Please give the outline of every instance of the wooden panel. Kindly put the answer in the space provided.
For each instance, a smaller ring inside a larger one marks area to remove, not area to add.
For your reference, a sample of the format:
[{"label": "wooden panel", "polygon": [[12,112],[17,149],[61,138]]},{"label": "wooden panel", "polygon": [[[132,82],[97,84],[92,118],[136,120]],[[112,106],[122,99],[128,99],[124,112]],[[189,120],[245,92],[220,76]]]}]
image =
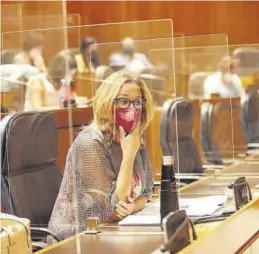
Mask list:
[{"label": "wooden panel", "polygon": [[67,110],[62,110],[50,112],[54,115],[57,121],[58,129],[58,164],[62,173],[64,170],[66,159],[67,153],[73,141],[76,136],[82,129],[82,127],[88,125],[93,119],[93,113],[92,108],[73,108],[71,112],[71,116],[72,122],[69,121],[70,117],[70,112],[66,109]]},{"label": "wooden panel", "polygon": [[[2,32],[6,32],[30,30],[34,30],[52,28],[59,28],[64,27],[67,25],[76,26],[80,25],[80,14],[74,14],[66,15],[66,2],[60,1],[55,1],[51,2],[45,1],[4,1],[3,3],[6,8],[11,9],[18,5],[21,6],[21,15],[17,17],[13,17],[12,22],[8,22],[8,18],[2,18]],[[75,28],[68,31],[64,29],[49,30],[41,32],[44,38],[43,45],[44,43],[44,58],[47,65],[54,54],[68,47],[78,47],[80,42],[80,30]],[[2,49],[22,49],[22,43],[27,34],[26,32],[16,32],[18,33],[3,34]],[[69,40],[65,39],[69,37]],[[71,41],[70,38],[74,38]]]},{"label": "wooden panel", "polygon": [[[77,1],[67,1],[67,7],[68,13],[80,13],[82,17],[82,24],[86,24],[84,18],[87,17],[87,21],[91,24],[139,20],[160,19],[169,18],[174,20],[174,32],[181,32],[187,35],[196,35],[220,33],[227,33],[229,36],[229,44],[255,43],[259,41],[259,31],[258,27],[259,19],[258,12],[259,6],[259,2],[241,1],[237,2],[221,1],[208,2],[182,1],[167,2],[159,1],[122,1],[111,2]],[[104,35],[96,33],[95,36],[99,41]],[[115,38],[115,35],[109,33],[107,36]]]},{"label": "wooden panel", "polygon": [[1,33],[9,31],[16,31],[21,29],[22,8],[22,4],[17,4],[13,3],[15,4],[7,4],[1,5]]},{"label": "wooden panel", "polygon": [[76,85],[76,91],[79,97],[80,96],[81,96],[89,98],[89,99],[92,98],[95,92],[95,87],[94,74],[88,73],[84,73],[86,74],[81,74],[77,76],[75,81]]}]

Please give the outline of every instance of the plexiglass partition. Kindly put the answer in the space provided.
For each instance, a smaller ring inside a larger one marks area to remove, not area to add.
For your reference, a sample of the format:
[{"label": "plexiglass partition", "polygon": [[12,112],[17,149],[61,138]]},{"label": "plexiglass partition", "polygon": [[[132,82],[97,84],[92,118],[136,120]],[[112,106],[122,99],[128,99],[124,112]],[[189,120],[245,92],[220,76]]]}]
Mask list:
[{"label": "plexiglass partition", "polygon": [[[162,38],[172,39],[172,20],[151,20],[147,21],[81,26],[81,37],[94,37],[97,41],[91,44],[87,50],[81,55],[87,65],[88,71],[80,73],[76,79],[83,79],[82,85],[88,97],[88,107],[85,112],[91,109],[93,116],[88,121],[83,131],[76,133],[77,137],[73,146],[82,147],[82,151],[72,149],[66,164],[65,173],[70,167],[76,172],[80,172],[80,177],[76,174],[74,183],[77,189],[78,218],[79,232],[84,228],[84,222],[87,217],[94,215],[104,222],[113,216],[119,218],[117,211],[113,207],[117,193],[116,186],[123,184],[127,188],[127,182],[123,180],[125,176],[121,172],[123,167],[123,157],[125,161],[125,153],[122,143],[126,135],[135,131],[144,149],[136,154],[135,161],[126,173],[131,178],[130,183],[131,192],[130,196],[134,199],[145,192],[150,195],[153,181],[151,167],[146,168],[150,162],[145,149],[151,150],[154,145],[154,137],[159,136],[159,129],[155,132],[147,126],[153,113],[150,96],[147,89],[151,88],[150,80],[156,78],[160,81],[164,78],[155,73],[156,67],[149,58],[150,49],[160,46],[158,40]],[[124,123],[125,118],[132,116],[133,111],[128,112],[131,116],[122,115],[124,110],[135,109],[133,125]],[[68,108],[71,116],[70,126],[75,130],[76,120],[73,116],[76,109]],[[136,119],[142,120],[139,129],[135,124]],[[125,129],[119,133],[119,123]],[[157,88],[163,90],[163,82]],[[162,106],[163,102],[157,102],[157,106]],[[140,80],[145,79],[146,85]],[[80,180],[80,189],[77,187]],[[80,144],[86,144],[85,148]],[[84,214],[79,212],[84,210]],[[129,105],[124,105],[129,102]]]},{"label": "plexiglass partition", "polygon": [[[143,48],[136,50],[148,55],[148,50],[142,51],[149,45],[148,40],[158,38],[172,38],[172,22],[168,20],[159,20],[155,21],[147,21],[89,26],[71,27],[29,30],[3,34],[3,41],[8,40],[13,43],[12,47],[18,48],[23,54],[26,38],[30,42],[36,37],[41,42],[36,53],[43,49],[43,56],[46,69],[42,69],[40,74],[30,79],[26,86],[25,102],[23,110],[28,111],[34,110],[51,112],[57,119],[57,129],[59,138],[58,149],[59,154],[57,160],[60,170],[64,172],[63,180],[50,222],[49,227],[63,239],[71,236],[85,229],[85,219],[90,216],[97,216],[102,222],[106,221],[112,212],[111,200],[106,201],[114,191],[117,167],[111,168],[109,163],[103,164],[108,158],[104,159],[99,149],[91,148],[96,137],[100,135],[98,130],[88,144],[82,151],[76,150],[88,139],[82,131],[82,125],[87,133],[91,130],[86,127],[93,121],[93,109],[91,105],[95,93],[88,88],[87,80],[91,86],[93,74],[98,64],[90,68],[90,64],[94,65],[93,49],[89,45],[81,55],[70,51],[68,43],[68,35],[79,28],[82,38],[94,36],[98,42],[122,40],[127,36],[133,38],[135,42],[141,39],[147,41],[138,44]],[[94,51],[99,54],[100,64],[104,62],[115,51]],[[143,183],[148,180],[147,190],[150,195],[152,187],[151,167],[149,174],[143,179]],[[81,63],[90,69],[84,74],[80,73],[76,78],[76,70]],[[80,94],[76,81],[81,79],[81,87],[89,94]],[[97,38],[98,35],[105,34],[108,30],[110,38]],[[107,173],[101,170],[107,167]],[[104,131],[103,126],[99,126],[100,130]],[[76,143],[72,144],[77,136]],[[115,136],[109,140],[114,141]],[[62,209],[62,216],[59,215]]]},{"label": "plexiglass partition", "polygon": [[[151,198],[152,184],[161,178],[161,156],[170,154],[175,158],[176,188],[179,194],[179,208],[186,210],[188,216],[195,220],[210,216],[222,215],[222,208],[231,207],[230,214],[236,210],[231,185],[239,176],[245,176],[252,189],[258,184],[258,156],[253,148],[253,155],[248,154],[246,147],[255,147],[256,140],[240,133],[244,131],[253,135],[257,125],[248,125],[248,121],[239,119],[250,119],[250,113],[243,118],[240,116],[242,109],[242,99],[229,96],[222,96],[221,89],[215,89],[223,80],[221,68],[227,73],[231,73],[230,48],[225,34],[173,38],[172,20],[151,20],[133,22],[65,27],[53,27],[53,22],[45,23],[49,28],[3,33],[2,42],[6,49],[17,48],[24,57],[24,47],[36,40],[36,49],[36,59],[29,57],[27,64],[19,64],[24,67],[29,65],[29,74],[8,78],[24,85],[25,90],[21,100],[22,107],[13,111],[29,111],[50,112],[57,122],[53,125],[58,132],[53,134],[49,129],[49,135],[44,134],[45,143],[50,142],[55,151],[52,158],[56,167],[63,173],[62,184],[56,188],[56,195],[53,199],[53,207],[48,227],[63,240],[85,230],[87,217],[97,217],[105,224],[109,219],[122,220],[121,216],[117,211],[119,185],[130,190],[130,198],[135,199],[140,196]],[[160,229],[159,201],[155,200],[137,215],[155,215],[157,220],[152,223]],[[130,136],[137,128],[138,121],[141,121],[140,130],[131,146],[139,142],[140,150],[134,147],[128,152],[129,158],[124,158],[126,146],[130,146]],[[244,104],[252,108],[252,124],[258,113],[258,93],[253,93],[256,102]],[[4,91],[17,93],[17,86],[7,84]],[[81,237],[77,237],[77,253],[82,252]],[[131,172],[126,179],[121,173],[127,170]],[[129,157],[133,148],[136,152],[136,158]],[[38,55],[42,49],[44,62]],[[120,125],[125,126],[124,131],[117,130]],[[149,92],[153,102],[153,110],[150,104]],[[125,221],[118,224],[122,226],[128,225]],[[143,125],[150,120],[149,126]],[[55,140],[58,135],[58,141],[52,144]],[[84,44],[80,43],[88,37]],[[129,117],[131,121],[123,121]],[[255,73],[255,85],[257,80]],[[170,102],[171,108],[167,108]],[[132,119],[132,108],[134,112]]]}]

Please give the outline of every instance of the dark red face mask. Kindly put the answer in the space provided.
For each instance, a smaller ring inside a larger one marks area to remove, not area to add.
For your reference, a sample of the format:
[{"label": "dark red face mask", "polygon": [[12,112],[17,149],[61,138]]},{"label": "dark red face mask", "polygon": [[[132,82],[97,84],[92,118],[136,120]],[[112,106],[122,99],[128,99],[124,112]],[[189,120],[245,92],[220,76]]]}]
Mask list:
[{"label": "dark red face mask", "polygon": [[128,134],[132,132],[136,127],[140,121],[141,119],[142,110],[141,109],[129,108],[125,109],[117,108],[115,109],[116,119],[116,126],[119,127],[119,126],[123,127],[125,132]]}]

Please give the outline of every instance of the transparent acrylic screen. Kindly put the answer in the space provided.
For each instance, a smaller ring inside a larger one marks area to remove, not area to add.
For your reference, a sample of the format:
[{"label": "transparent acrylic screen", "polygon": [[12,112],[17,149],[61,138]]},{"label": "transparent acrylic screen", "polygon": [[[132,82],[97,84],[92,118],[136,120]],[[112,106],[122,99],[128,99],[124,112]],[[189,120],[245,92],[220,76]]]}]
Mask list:
[{"label": "transparent acrylic screen", "polygon": [[[183,186],[188,179],[200,179],[203,183],[180,189],[180,200],[189,197],[202,197],[210,195],[225,195],[229,193],[228,184],[234,181],[239,175],[245,175],[251,187],[255,186],[258,178],[256,171],[256,164],[259,158],[256,154],[249,157],[239,157],[246,152],[246,141],[242,141],[241,134],[235,131],[242,129],[238,125],[239,120],[238,103],[233,99],[225,99],[226,107],[215,109],[214,102],[221,103],[218,98],[205,98],[204,93],[204,82],[206,76],[218,71],[218,64],[222,57],[233,52],[226,35],[213,35],[172,38],[172,20],[153,20],[148,21],[96,25],[46,29],[49,23],[42,29],[36,29],[32,32],[43,34],[44,46],[43,56],[48,72],[54,55],[63,50],[67,51],[75,48],[79,49],[81,41],[88,36],[96,38],[96,43],[89,47],[88,57],[92,58],[92,52],[98,52],[100,66],[110,67],[111,57],[114,53],[122,53],[122,41],[126,36],[134,39],[136,53],[143,54],[153,67],[145,70],[134,70],[145,82],[151,93],[154,101],[154,118],[145,133],[147,146],[155,180],[159,180],[160,176],[162,150],[160,144],[160,126],[162,107],[167,99],[182,96],[191,101],[193,106],[193,133],[192,137],[197,148],[202,164],[207,164],[207,160],[214,155],[222,160],[223,167],[234,162],[237,164],[224,169],[215,170],[212,177],[209,170],[202,173],[191,173],[181,172],[180,160],[187,159],[181,149],[181,123],[178,119],[180,112],[176,111],[174,123],[176,131],[174,138],[176,147],[174,155],[177,159],[176,174]],[[59,141],[59,154],[57,160],[62,173],[65,169],[65,159],[68,149],[83,127],[89,125],[93,119],[93,111],[92,106],[96,90],[96,85],[100,86],[104,78],[97,77],[98,68],[93,68],[93,70],[79,73],[74,77],[75,81],[76,100],[77,108],[70,104],[65,108],[59,102],[49,107],[42,108],[39,110],[50,110],[57,115],[57,121],[61,121],[58,115],[63,116],[64,125],[58,129]],[[77,172],[78,158],[76,154],[71,156],[67,167],[72,169],[69,183],[66,187],[73,193],[73,197],[64,203],[66,212],[71,208],[69,204],[74,204],[72,211],[74,220],[62,224],[58,220],[51,225],[58,224],[61,231],[78,232],[82,230],[85,218],[80,212],[82,208],[87,208],[87,201],[95,196],[87,193],[80,202],[77,197],[83,194],[78,192],[77,176],[73,173]],[[3,33],[2,44],[6,49],[22,49],[22,40],[28,36],[31,31],[20,31],[13,33]],[[208,129],[202,129],[202,118],[206,111],[207,120],[212,118],[211,113],[213,113],[213,121],[208,123],[210,128],[208,138]],[[217,149],[212,151],[207,149],[206,144],[202,146],[204,130],[208,143],[212,141]],[[62,75],[62,79],[70,78],[70,61],[65,61],[64,71]],[[241,61],[240,72],[247,72]],[[200,72],[202,82],[194,80]],[[92,188],[92,186],[80,186],[80,188]],[[79,56],[79,51],[71,53]],[[54,111],[60,107],[64,108],[59,111]],[[247,67],[256,67],[253,63]],[[254,108],[258,117],[258,109]],[[258,49],[258,45],[251,45]],[[246,48],[249,45],[241,45]]]},{"label": "transparent acrylic screen", "polygon": [[[40,35],[43,39],[43,52],[44,62],[47,69],[47,76],[43,73],[36,77],[32,78],[33,82],[45,82],[48,84],[55,80],[60,80],[62,84],[70,79],[74,78],[76,89],[71,93],[77,104],[75,108],[70,97],[66,106],[59,100],[52,104],[49,93],[44,95],[49,96],[44,105],[36,109],[40,111],[51,111],[55,116],[57,120],[57,127],[59,140],[58,147],[58,155],[57,162],[62,173],[70,170],[65,168],[65,161],[68,149],[72,146],[73,141],[82,129],[82,126],[88,126],[93,120],[93,113],[92,104],[94,93],[92,87],[95,80],[95,70],[88,71],[84,73],[78,72],[74,77],[73,67],[74,58],[70,58],[71,54],[80,58],[79,52],[67,52],[75,48],[79,49],[81,41],[88,36],[95,37],[98,43],[103,43],[109,41],[119,43],[126,37],[132,37],[136,44],[136,50],[146,55],[148,60],[150,48],[158,48],[158,44],[153,44],[148,41],[163,38],[172,38],[172,33],[173,29],[171,20],[151,20],[148,21],[121,23],[93,25],[94,26],[77,26],[60,28],[52,27],[48,29],[46,27],[50,23],[46,22],[43,29],[34,29],[27,31],[10,32],[2,34],[2,42],[5,49],[17,49],[22,51],[24,39],[29,37],[32,33]],[[63,203],[67,212],[74,205],[71,216],[67,221],[60,222],[53,220],[51,226],[55,232],[57,224],[62,235],[67,229],[69,233],[81,231],[84,226],[85,217],[80,213],[86,206],[91,205],[89,200],[95,196],[90,193],[86,193],[83,201],[78,199],[82,193],[78,193],[78,183],[74,174],[78,169],[78,157],[71,152],[72,156],[67,161],[67,167],[72,170],[69,183],[66,187],[72,194],[72,198]],[[50,77],[54,70],[53,69],[57,54],[66,54],[65,65],[59,64],[64,70],[55,70],[60,72],[58,77],[54,76]],[[114,53],[113,50],[108,51],[106,50],[102,51],[101,45],[99,45],[99,62],[101,65],[106,64],[110,53]],[[80,39],[71,40],[70,34],[79,34]],[[55,91],[61,90],[60,84],[54,84]],[[93,188],[93,185],[89,187],[87,183],[84,182],[82,188]],[[85,182],[85,171],[82,172],[81,180]],[[21,110],[31,111],[33,107],[28,107]],[[152,72],[147,75],[156,76]],[[103,222],[104,218],[100,214],[100,218]],[[148,142],[153,142],[151,137]],[[24,100],[26,105],[26,93]],[[92,57],[90,51],[88,56]],[[54,16],[49,19],[53,20]],[[64,177],[67,177],[65,172]],[[7,41],[12,43],[5,43]],[[104,217],[106,219],[107,213]]]}]

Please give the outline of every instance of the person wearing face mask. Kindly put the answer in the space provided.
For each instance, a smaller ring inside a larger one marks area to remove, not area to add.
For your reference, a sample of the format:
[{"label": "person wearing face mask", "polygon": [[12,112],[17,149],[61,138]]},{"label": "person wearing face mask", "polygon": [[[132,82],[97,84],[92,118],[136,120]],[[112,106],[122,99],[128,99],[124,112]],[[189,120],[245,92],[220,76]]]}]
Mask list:
[{"label": "person wearing face mask", "polygon": [[80,48],[80,53],[75,56],[75,58],[77,62],[78,67],[78,71],[79,73],[94,72],[95,70],[99,65],[99,61],[97,43],[96,39],[91,37],[86,37],[82,42]]},{"label": "person wearing face mask", "polygon": [[221,97],[223,98],[227,98],[242,97],[245,93],[245,91],[242,85],[241,79],[239,77],[236,73],[237,68],[239,64],[239,60],[235,58],[231,58],[230,56],[224,56],[221,60],[219,64],[219,71],[207,77],[204,83],[204,94],[205,98],[210,98],[212,94],[217,94]]},{"label": "person wearing face mask", "polygon": [[[152,97],[144,82],[131,73],[119,71],[110,75],[102,84],[98,90],[93,104],[94,116],[93,123],[82,130],[77,137],[68,152],[65,169],[61,185],[48,226],[61,240],[76,234],[76,229],[73,225],[78,225],[79,232],[85,230],[84,221],[90,217],[98,217],[101,222],[108,221],[120,220],[131,214],[143,209],[152,196],[153,179],[152,172],[144,139],[144,132],[150,123],[153,112]],[[77,203],[77,210],[74,208]]]},{"label": "person wearing face mask", "polygon": [[43,52],[43,38],[42,34],[35,32],[29,32],[26,38],[23,42],[23,51],[19,53],[15,56],[13,60],[13,64],[28,64],[34,66],[42,72],[46,72],[47,71],[42,54]]},{"label": "person wearing face mask", "polygon": [[[71,83],[75,76],[77,72],[77,65],[73,55],[69,51],[64,51],[55,55],[49,64],[47,73],[40,73],[39,75],[35,76],[28,81],[26,90],[24,110],[26,111],[37,110],[42,110],[59,109],[62,105],[61,99],[62,95],[66,100],[76,97],[75,87],[71,87]],[[65,91],[61,89],[62,85],[68,87],[69,87],[69,92],[64,95]]]}]

